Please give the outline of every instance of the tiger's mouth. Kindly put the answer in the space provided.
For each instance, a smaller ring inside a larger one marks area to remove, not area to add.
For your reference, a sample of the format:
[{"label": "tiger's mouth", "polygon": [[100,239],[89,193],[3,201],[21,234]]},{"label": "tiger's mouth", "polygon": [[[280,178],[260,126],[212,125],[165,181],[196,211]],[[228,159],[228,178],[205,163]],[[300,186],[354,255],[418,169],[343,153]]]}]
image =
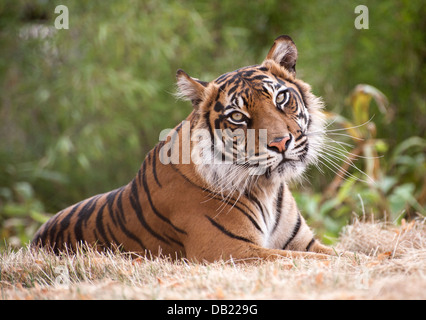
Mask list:
[{"label": "tiger's mouth", "polygon": [[283,159],[275,166],[271,166],[267,167],[265,173],[264,172],[265,177],[269,179],[271,176],[273,171],[280,171],[284,169],[286,163],[288,163],[295,160],[288,159],[283,157]]},{"label": "tiger's mouth", "polygon": [[280,160],[278,164],[274,164],[270,166],[269,166],[265,169],[264,176],[268,179],[271,177],[274,172],[277,172],[278,174],[289,173],[291,174],[294,171],[304,170],[305,169],[307,164],[306,164],[304,160],[306,156],[306,154],[304,154],[300,156],[299,155],[298,159],[292,159],[284,157]]}]

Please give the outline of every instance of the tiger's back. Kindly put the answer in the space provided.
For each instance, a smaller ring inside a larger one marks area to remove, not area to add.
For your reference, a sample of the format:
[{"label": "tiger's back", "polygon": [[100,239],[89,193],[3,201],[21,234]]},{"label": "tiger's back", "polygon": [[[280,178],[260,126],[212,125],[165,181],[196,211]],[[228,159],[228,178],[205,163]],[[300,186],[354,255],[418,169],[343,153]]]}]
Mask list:
[{"label": "tiger's back", "polygon": [[[115,246],[127,251],[143,253],[147,251],[157,253],[161,246],[162,254],[171,254],[175,252],[184,255],[184,249],[179,235],[187,234],[184,230],[177,227],[172,223],[168,215],[163,214],[164,209],[159,197],[160,193],[153,189],[164,187],[159,183],[160,178],[165,184],[165,192],[168,188],[167,177],[175,171],[168,172],[164,175],[157,173],[157,166],[162,165],[156,156],[150,156],[157,151],[155,147],[144,162],[136,177],[127,185],[115,190],[86,199],[59,212],[42,226],[35,236],[33,242],[49,246],[57,251],[68,249],[75,249],[78,243],[96,244],[99,248]],[[152,179],[155,181],[155,185],[150,184]]]}]

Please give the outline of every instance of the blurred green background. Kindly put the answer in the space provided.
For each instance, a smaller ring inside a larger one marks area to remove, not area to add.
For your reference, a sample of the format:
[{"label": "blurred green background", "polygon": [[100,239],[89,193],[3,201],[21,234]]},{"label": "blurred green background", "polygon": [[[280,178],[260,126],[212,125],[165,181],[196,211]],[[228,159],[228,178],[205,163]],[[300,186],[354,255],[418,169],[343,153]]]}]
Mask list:
[{"label": "blurred green background", "polygon": [[[27,0],[1,0],[0,5],[0,240],[19,247],[29,241],[40,224],[57,211],[92,195],[113,189],[129,182],[137,172],[145,155],[157,142],[161,130],[173,127],[191,112],[191,105],[174,99],[176,69],[181,68],[192,76],[209,81],[224,73],[243,66],[261,63],[276,37],[286,33],[293,38],[299,50],[298,76],[312,85],[314,93],[323,97],[329,111],[330,129],[353,137],[330,134],[333,139],[347,143],[346,149],[361,157],[354,164],[374,179],[375,183],[339,178],[337,168],[346,164],[337,158],[318,169],[310,169],[304,181],[293,189],[302,212],[324,240],[329,243],[354,216],[363,214],[393,221],[425,214],[426,194],[426,114],[425,97],[426,23],[425,0],[368,1],[369,29],[355,29],[355,10],[360,1],[235,0],[221,1],[114,0],[67,1]],[[54,26],[56,5],[66,5],[69,10],[69,30],[56,30]],[[355,169],[350,169],[351,174],[365,180],[365,176]]]}]

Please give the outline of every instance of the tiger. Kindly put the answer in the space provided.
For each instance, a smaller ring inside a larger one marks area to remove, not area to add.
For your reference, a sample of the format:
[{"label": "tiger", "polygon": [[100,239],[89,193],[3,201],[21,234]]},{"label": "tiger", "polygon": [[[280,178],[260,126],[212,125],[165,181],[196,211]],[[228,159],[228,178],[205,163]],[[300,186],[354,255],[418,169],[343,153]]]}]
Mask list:
[{"label": "tiger", "polygon": [[312,93],[310,85],[296,77],[297,47],[289,35],[280,35],[274,42],[263,62],[259,65],[247,66],[224,74],[209,83],[192,77],[180,69],[176,72],[177,96],[192,103],[192,110],[188,117],[162,138],[146,156],[134,179],[121,188],[86,199],[59,212],[42,225],[33,238],[32,244],[47,247],[55,251],[74,250],[82,243],[93,245],[100,250],[117,247],[126,252],[155,256],[167,256],[177,259],[212,262],[223,259],[247,260],[251,259],[272,260],[280,257],[326,259],[339,253],[333,248],[322,244],[314,235],[299,210],[289,188],[289,183],[300,178],[307,167],[317,161],[319,152],[324,144],[325,121],[323,100]]}]

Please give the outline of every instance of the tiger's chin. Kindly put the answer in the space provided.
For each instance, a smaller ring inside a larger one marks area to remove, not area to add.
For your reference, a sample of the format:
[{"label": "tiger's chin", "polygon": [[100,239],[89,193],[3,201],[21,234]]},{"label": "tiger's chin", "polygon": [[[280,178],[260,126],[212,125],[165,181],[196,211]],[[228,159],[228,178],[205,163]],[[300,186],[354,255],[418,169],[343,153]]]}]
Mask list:
[{"label": "tiger's chin", "polygon": [[[298,182],[302,177],[307,168],[311,165],[316,163],[318,156],[318,152],[311,149],[309,151],[298,155],[291,154],[287,157],[280,154],[275,158],[275,162],[269,166],[266,170],[264,174],[266,180],[273,181],[277,181],[277,183],[286,182]],[[318,137],[317,145],[320,145],[320,137]]]},{"label": "tiger's chin", "polygon": [[307,164],[301,161],[297,160],[293,160],[283,159],[278,165],[269,167],[265,170],[264,177],[268,180],[273,181],[278,180],[277,183],[284,182],[288,182],[292,181],[297,180],[301,177],[307,168]]},{"label": "tiger's chin", "polygon": [[242,194],[246,193],[254,188],[258,188],[262,189],[266,187],[278,186],[282,183],[288,183],[300,179],[307,166],[306,164],[300,161],[290,160],[285,160],[275,166],[263,167],[261,166],[248,168],[237,164],[200,164],[196,166],[196,170],[201,178],[207,183],[209,190],[222,195],[236,192]]}]

